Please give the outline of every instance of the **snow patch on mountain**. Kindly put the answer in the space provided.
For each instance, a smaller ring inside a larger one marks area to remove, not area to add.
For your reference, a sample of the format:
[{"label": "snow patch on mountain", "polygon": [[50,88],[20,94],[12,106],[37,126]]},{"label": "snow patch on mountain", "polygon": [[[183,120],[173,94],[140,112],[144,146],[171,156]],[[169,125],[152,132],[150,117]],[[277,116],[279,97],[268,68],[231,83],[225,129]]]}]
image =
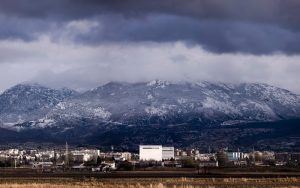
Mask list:
[{"label": "snow patch on mountain", "polygon": [[118,122],[122,124],[131,124],[138,125],[152,122],[148,119],[153,119],[154,123],[184,123],[190,120],[194,123],[212,122],[219,125],[223,122],[248,121],[269,121],[281,119],[296,118],[300,118],[300,100],[298,96],[286,90],[263,84],[252,84],[248,83],[236,84],[228,84],[216,82],[195,82],[191,83],[187,82],[173,83],[159,80],[155,80],[147,83],[124,83],[112,82],[91,90],[81,93],[73,93],[67,89],[61,90],[55,90],[39,86],[16,86],[4,92],[0,97],[0,122],[1,126],[13,127],[13,124],[31,122],[26,125],[41,128],[51,126],[64,125],[63,121],[73,122],[73,120],[89,119],[99,123],[112,122]]},{"label": "snow patch on mountain", "polygon": [[163,116],[163,115],[167,114],[168,111],[165,109],[152,106],[148,107],[146,107],[145,110],[145,112],[151,115]]},{"label": "snow patch on mountain", "polygon": [[154,98],[152,94],[148,94],[147,97],[148,100],[150,100]]},{"label": "snow patch on mountain", "polygon": [[177,99],[177,102],[182,105],[183,104],[187,103],[188,100],[185,98],[181,98]]},{"label": "snow patch on mountain", "polygon": [[48,113],[47,116],[56,119],[60,119],[81,118],[99,118],[105,120],[109,119],[111,115],[111,113],[105,110],[103,107],[99,106],[94,106],[89,102],[69,101],[67,102],[61,102],[56,105],[53,109],[53,110]]},{"label": "snow patch on mountain", "polygon": [[232,103],[228,102],[224,102],[217,100],[216,100],[212,98],[208,97],[204,100],[203,105],[203,107],[206,108],[213,109],[222,112],[226,114],[239,114],[240,116],[239,110],[234,107]]},{"label": "snow patch on mountain", "polygon": [[49,127],[55,124],[56,121],[52,119],[39,119],[38,121],[34,122],[34,127],[39,128],[44,128]]},{"label": "snow patch on mountain", "polygon": [[94,114],[97,118],[98,117],[105,119],[108,119],[111,115],[111,113],[107,111],[103,108],[102,107],[98,107],[94,109]]},{"label": "snow patch on mountain", "polygon": [[170,86],[170,82],[166,81],[158,80],[155,80],[148,82],[147,85],[148,86],[159,88],[164,88],[168,86],[169,84]]}]

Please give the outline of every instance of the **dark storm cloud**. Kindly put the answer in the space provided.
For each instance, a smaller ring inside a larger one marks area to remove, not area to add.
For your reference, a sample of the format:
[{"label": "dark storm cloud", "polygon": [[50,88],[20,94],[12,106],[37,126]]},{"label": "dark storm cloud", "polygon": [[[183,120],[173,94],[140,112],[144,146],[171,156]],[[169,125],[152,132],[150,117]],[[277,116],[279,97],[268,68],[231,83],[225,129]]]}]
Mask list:
[{"label": "dark storm cloud", "polygon": [[217,53],[228,52],[243,52],[259,54],[262,53],[270,53],[278,51],[283,51],[289,53],[297,53],[299,49],[300,36],[299,33],[288,30],[275,25],[260,24],[240,22],[235,22],[212,20],[206,20],[200,21],[184,17],[169,15],[153,15],[146,18],[139,20],[126,19],[122,17],[107,16],[96,19],[102,23],[96,27],[87,36],[85,33],[75,35],[74,38],[77,42],[93,44],[98,44],[99,42],[122,41],[153,41],[160,42],[179,41],[181,40],[186,41],[190,44],[200,44],[206,49]]},{"label": "dark storm cloud", "polygon": [[19,38],[28,41],[34,40],[39,34],[46,32],[50,29],[51,25],[50,23],[40,19],[26,19],[22,18],[10,17],[3,15],[0,14],[0,25],[1,23],[0,30],[0,39],[4,40],[6,39],[10,39]]},{"label": "dark storm cloud", "polygon": [[55,37],[64,36],[63,26],[72,21],[81,20],[90,20],[99,24],[87,32],[75,33],[68,37],[75,41],[87,44],[96,44],[113,41],[148,41],[161,42],[186,41],[192,44],[198,44],[211,51],[219,53],[228,52],[242,52],[258,54],[266,54],[276,52],[280,52],[296,54],[300,52],[300,9],[300,1],[296,0],[253,0],[249,1],[233,0],[222,1],[217,0],[139,0],[23,0],[1,0],[0,13],[11,20],[5,21],[1,20],[0,38],[19,38],[27,40],[34,40],[40,33],[54,33]]},{"label": "dark storm cloud", "polygon": [[123,14],[127,16],[139,16],[151,13],[157,13],[178,15],[191,17],[201,19],[211,19],[224,20],[245,21],[280,24],[282,25],[299,28],[300,15],[299,11],[300,7],[300,2],[297,0],[253,0],[249,1],[231,0],[222,1],[218,0],[153,0],[150,1],[146,0],[42,0],[2,0],[1,3],[0,10],[6,14],[24,17],[48,17],[64,19],[75,19],[89,17],[96,14],[111,12]]}]

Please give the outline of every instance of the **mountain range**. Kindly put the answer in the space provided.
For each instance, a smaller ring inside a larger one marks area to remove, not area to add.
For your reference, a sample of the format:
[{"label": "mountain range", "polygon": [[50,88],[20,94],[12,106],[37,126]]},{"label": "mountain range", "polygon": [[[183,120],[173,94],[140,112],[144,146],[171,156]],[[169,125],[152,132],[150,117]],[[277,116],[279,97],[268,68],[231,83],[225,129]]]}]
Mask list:
[{"label": "mountain range", "polygon": [[[111,82],[102,86],[80,93],[67,88],[59,89],[53,89],[37,84],[19,84],[3,92],[0,96],[0,124],[1,128],[0,135],[3,131],[2,140],[8,142],[63,142],[67,140],[71,143],[82,144],[118,145],[123,148],[142,143],[162,142],[180,146],[194,145],[200,141],[194,138],[198,134],[207,136],[199,139],[206,139],[219,132],[216,138],[220,137],[219,140],[226,140],[225,144],[235,147],[240,147],[244,144],[240,140],[246,138],[242,134],[251,135],[264,133],[268,135],[278,132],[270,130],[270,124],[286,121],[293,121],[293,138],[298,137],[299,129],[295,125],[300,117],[300,96],[284,89],[261,83],[246,83],[234,84],[215,82],[171,82],[155,80],[150,82],[134,83]],[[268,128],[262,128],[253,130],[249,127],[250,133],[239,132],[244,128],[259,123],[268,124]],[[233,127],[239,130],[237,135],[233,132],[235,136],[231,139],[226,138],[225,132]],[[292,143],[293,149],[299,149],[299,139]],[[290,134],[279,135],[280,140],[283,137],[289,141]],[[148,131],[147,138],[143,138],[143,130]],[[191,137],[182,140],[181,136],[187,134]],[[209,144],[219,147],[223,144]],[[183,134],[175,136],[179,131]],[[172,134],[174,138],[167,139]],[[290,128],[285,124],[287,131]],[[215,131],[211,133],[207,133],[211,130]],[[280,147],[285,145],[286,141]]]}]

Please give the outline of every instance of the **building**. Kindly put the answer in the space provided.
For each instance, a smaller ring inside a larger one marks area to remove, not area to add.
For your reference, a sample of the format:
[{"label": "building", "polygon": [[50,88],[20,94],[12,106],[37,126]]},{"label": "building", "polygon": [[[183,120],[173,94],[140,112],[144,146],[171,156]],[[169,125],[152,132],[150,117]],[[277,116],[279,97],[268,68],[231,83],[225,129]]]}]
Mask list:
[{"label": "building", "polygon": [[215,154],[207,153],[203,153],[205,154],[198,154],[195,156],[195,160],[204,161],[208,161],[215,160],[216,159]]},{"label": "building", "polygon": [[300,153],[292,153],[291,156],[291,160],[292,162],[300,164]]},{"label": "building", "polygon": [[187,156],[187,152],[179,149],[176,149],[175,152],[175,156],[180,157],[186,157]]},{"label": "building", "polygon": [[19,154],[19,150],[17,149],[9,149],[8,152],[9,155],[18,155]]},{"label": "building", "polygon": [[262,160],[265,161],[274,161],[275,159],[275,153],[271,151],[266,151],[262,152]]},{"label": "building", "polygon": [[41,169],[46,168],[51,168],[53,166],[53,162],[32,162],[32,168],[38,169],[37,168]]},{"label": "building", "polygon": [[80,150],[74,150],[70,152],[73,156],[74,160],[78,162],[86,162],[97,158],[100,154],[100,150],[94,149],[82,149]]},{"label": "building", "polygon": [[227,152],[227,156],[229,161],[235,161],[239,160],[244,159],[244,154],[241,152]]},{"label": "building", "polygon": [[167,160],[173,159],[175,158],[174,155],[174,147],[162,147],[162,159]]},{"label": "building", "polygon": [[122,152],[121,155],[122,158],[124,158],[124,160],[130,161],[132,157],[131,153],[129,152]]},{"label": "building", "polygon": [[247,166],[248,164],[246,160],[239,160],[237,161],[233,161],[233,165],[236,166]]},{"label": "building", "polygon": [[152,161],[150,160],[158,161],[162,161],[163,155],[162,157],[163,152],[162,151],[162,146],[160,145],[140,145],[139,148],[139,159],[143,161]]},{"label": "building", "polygon": [[199,163],[199,167],[218,167],[218,161],[200,161]]},{"label": "building", "polygon": [[275,154],[275,158],[276,162],[281,162],[286,163],[290,161],[291,160],[291,156],[290,153],[285,152],[283,153],[277,153]]}]

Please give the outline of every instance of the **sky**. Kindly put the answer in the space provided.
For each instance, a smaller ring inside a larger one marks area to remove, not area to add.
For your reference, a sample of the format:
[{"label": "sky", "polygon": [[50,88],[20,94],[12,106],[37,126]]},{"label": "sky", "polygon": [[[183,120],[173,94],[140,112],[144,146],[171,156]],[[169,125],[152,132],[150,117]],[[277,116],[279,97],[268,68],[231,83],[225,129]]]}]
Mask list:
[{"label": "sky", "polygon": [[111,81],[134,82],[142,82],[158,79],[173,81],[210,81],[234,83],[247,82],[258,82],[265,83],[288,89],[300,95],[300,0],[253,0],[249,1],[233,0],[220,1],[216,0],[95,0],[0,0],[0,92],[21,82],[37,82],[50,87],[68,87],[81,91],[99,86]]}]

